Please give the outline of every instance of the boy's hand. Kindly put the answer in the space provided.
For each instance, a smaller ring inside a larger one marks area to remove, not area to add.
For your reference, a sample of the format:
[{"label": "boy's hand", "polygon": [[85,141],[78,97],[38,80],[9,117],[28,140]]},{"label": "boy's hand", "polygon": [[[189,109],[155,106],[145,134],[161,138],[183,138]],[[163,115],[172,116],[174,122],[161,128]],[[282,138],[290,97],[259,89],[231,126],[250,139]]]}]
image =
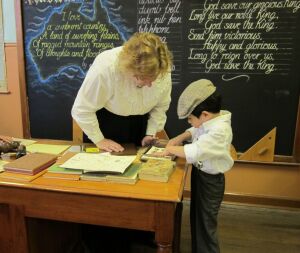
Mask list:
[{"label": "boy's hand", "polygon": [[178,146],[182,145],[182,142],[179,138],[175,137],[171,139],[170,139],[168,143],[167,142],[167,147],[170,146]]},{"label": "boy's hand", "polygon": [[163,157],[171,155],[170,151],[169,153],[166,147],[163,152],[155,152],[150,155],[158,157]]},{"label": "boy's hand", "polygon": [[167,147],[170,146],[182,146],[182,143],[187,140],[191,138],[191,133],[188,131],[185,132],[169,140],[168,145],[167,143]]}]

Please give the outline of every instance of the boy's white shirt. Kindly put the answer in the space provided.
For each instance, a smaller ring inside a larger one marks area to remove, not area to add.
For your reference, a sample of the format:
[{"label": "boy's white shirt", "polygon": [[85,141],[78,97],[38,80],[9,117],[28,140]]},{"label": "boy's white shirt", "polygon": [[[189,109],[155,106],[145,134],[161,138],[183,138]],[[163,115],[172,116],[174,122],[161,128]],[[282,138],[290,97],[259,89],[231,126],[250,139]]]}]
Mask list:
[{"label": "boy's white shirt", "polygon": [[209,174],[214,174],[223,173],[229,170],[233,165],[233,160],[230,154],[230,147],[232,140],[231,115],[230,111],[225,111],[221,110],[220,115],[210,120],[205,122],[198,128],[192,127],[186,130],[192,134],[192,143],[184,145],[184,150],[186,157],[187,162],[194,164],[197,168],[199,162],[203,164],[201,170]]}]

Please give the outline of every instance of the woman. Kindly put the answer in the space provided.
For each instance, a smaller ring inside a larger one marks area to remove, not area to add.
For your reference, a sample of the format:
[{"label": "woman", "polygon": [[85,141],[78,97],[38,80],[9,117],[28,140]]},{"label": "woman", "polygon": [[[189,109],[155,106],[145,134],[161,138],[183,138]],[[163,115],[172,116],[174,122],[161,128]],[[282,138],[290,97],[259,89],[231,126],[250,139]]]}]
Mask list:
[{"label": "woman", "polygon": [[91,141],[95,143],[100,149],[110,152],[114,151],[116,152],[123,151],[122,143],[133,143],[144,146],[149,143],[154,139],[157,132],[163,130],[166,120],[166,112],[169,107],[171,99],[171,74],[172,56],[165,43],[163,43],[157,35],[150,33],[135,33],[123,46],[111,49],[103,52],[98,55],[89,70],[75,100],[72,110],[72,116]]}]

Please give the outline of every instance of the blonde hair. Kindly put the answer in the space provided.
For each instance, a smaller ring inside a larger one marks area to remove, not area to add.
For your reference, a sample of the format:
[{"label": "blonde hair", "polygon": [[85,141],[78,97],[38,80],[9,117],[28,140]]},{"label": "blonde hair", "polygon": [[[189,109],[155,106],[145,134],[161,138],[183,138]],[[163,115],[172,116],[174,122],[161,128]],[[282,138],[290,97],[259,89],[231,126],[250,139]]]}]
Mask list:
[{"label": "blonde hair", "polygon": [[136,76],[141,78],[146,77],[154,77],[155,79],[159,76],[163,76],[164,75],[171,70],[172,62],[172,55],[168,48],[166,44],[161,41],[160,37],[152,33],[136,33],[126,42],[125,42],[119,56],[119,67],[122,72],[127,73],[131,73]]}]

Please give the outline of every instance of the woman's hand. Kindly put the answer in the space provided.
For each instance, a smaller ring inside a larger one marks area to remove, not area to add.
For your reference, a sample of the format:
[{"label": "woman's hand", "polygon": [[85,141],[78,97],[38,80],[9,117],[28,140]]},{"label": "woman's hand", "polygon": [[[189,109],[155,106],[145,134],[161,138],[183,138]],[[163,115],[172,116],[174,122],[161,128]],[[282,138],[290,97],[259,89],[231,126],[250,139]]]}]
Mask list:
[{"label": "woman's hand", "polygon": [[112,140],[108,139],[104,139],[100,141],[95,145],[102,150],[109,152],[120,152],[124,151],[124,147],[123,147],[118,143]]},{"label": "woman's hand", "polygon": [[157,141],[157,137],[152,136],[148,135],[149,136],[145,136],[143,139],[141,144],[143,145],[141,146],[152,145],[155,141],[156,139]]}]

